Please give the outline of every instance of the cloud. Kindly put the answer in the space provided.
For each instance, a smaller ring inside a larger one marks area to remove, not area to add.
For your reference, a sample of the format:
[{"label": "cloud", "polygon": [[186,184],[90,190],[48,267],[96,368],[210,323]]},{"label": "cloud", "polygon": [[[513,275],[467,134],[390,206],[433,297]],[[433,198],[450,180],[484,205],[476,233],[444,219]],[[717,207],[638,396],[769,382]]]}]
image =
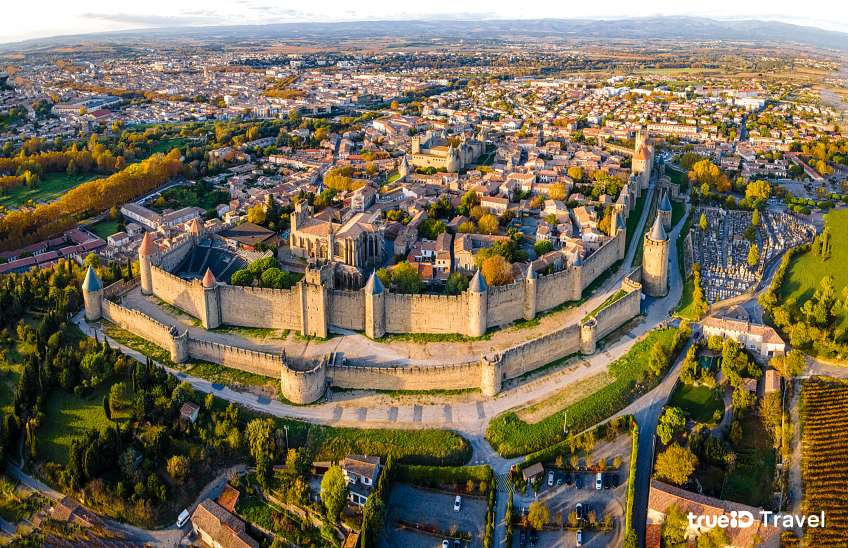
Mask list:
[{"label": "cloud", "polygon": [[211,24],[220,23],[224,21],[220,16],[212,14],[213,12],[200,13],[168,16],[120,13],[107,14],[105,13],[85,13],[80,16],[84,18],[105,21],[125,25],[133,25],[149,27],[169,27]]}]

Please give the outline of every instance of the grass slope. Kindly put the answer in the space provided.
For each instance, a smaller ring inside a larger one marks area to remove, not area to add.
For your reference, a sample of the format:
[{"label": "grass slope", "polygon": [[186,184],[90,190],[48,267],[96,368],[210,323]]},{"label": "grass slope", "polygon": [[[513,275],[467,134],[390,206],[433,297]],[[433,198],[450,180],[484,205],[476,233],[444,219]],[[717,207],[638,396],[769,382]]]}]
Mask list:
[{"label": "grass slope", "polygon": [[[798,254],[791,262],[780,290],[781,301],[790,298],[796,298],[798,306],[811,297],[819,286],[821,279],[829,275],[833,276],[837,296],[841,293],[843,287],[848,286],[848,209],[830,211],[824,218],[831,235],[831,257],[827,260],[815,255],[810,251]],[[848,314],[842,313],[837,327],[848,327]]]},{"label": "grass slope", "polygon": [[59,390],[52,391],[48,397],[43,425],[38,430],[38,445],[41,456],[46,459],[60,464],[66,464],[71,443],[74,439],[82,436],[85,430],[94,428],[101,429],[109,425],[103,409],[103,398],[106,393],[106,388],[100,388],[87,397],[82,397]]},{"label": "grass slope", "polygon": [[658,383],[659,378],[648,378],[647,368],[651,349],[657,340],[670,349],[673,344],[676,329],[666,328],[653,331],[632,347],[628,353],[610,364],[609,372],[616,380],[564,409],[560,409],[535,424],[529,424],[518,417],[515,412],[509,411],[494,418],[487,429],[486,437],[495,449],[504,457],[514,457],[540,450],[562,440],[563,436],[564,413],[568,412],[568,427],[571,432],[580,432],[591,426],[607,419]]}]

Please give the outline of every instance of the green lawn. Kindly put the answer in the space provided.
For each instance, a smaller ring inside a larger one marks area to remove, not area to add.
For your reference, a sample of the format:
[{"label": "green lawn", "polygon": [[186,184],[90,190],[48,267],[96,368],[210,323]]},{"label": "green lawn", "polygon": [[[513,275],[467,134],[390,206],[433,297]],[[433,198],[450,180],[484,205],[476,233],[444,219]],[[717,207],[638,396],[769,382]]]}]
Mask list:
[{"label": "green lawn", "polygon": [[157,153],[163,153],[167,154],[174,148],[184,148],[188,140],[184,138],[175,138],[171,139],[167,139],[159,142],[151,148],[151,155]]},{"label": "green lawn", "polygon": [[86,398],[57,389],[52,391],[48,395],[44,420],[38,431],[38,450],[41,457],[47,460],[61,464],[66,464],[71,443],[75,438],[82,436],[85,430],[94,428],[102,429],[110,424],[105,415],[103,407],[103,398],[106,393],[106,387],[101,387]]},{"label": "green lawn", "polygon": [[87,181],[98,177],[94,175],[81,175],[71,176],[61,173],[47,174],[33,189],[23,185],[10,189],[5,193],[0,193],[0,205],[15,209],[30,200],[38,202],[45,201],[52,201],[67,191]]},{"label": "green lawn", "polygon": [[776,452],[772,447],[770,439],[758,415],[750,414],[743,422],[743,437],[736,452],[737,456],[735,466],[726,478],[721,498],[759,507],[768,507],[773,489],[773,481],[776,463]]},{"label": "green lawn", "polygon": [[[840,295],[843,287],[848,286],[848,209],[832,211],[825,216],[826,223],[831,235],[831,257],[825,260],[809,251],[799,254],[792,259],[779,293],[782,301],[791,298],[797,299],[798,306],[811,297],[819,286],[821,279],[829,275],[833,277],[836,294]],[[840,318],[837,328],[848,327],[848,314],[839,314]]]},{"label": "green lawn", "polygon": [[98,236],[104,240],[109,236],[118,232],[119,230],[119,220],[110,220],[107,218],[98,222],[88,226],[88,228]]},{"label": "green lawn", "polygon": [[668,405],[681,408],[690,418],[696,421],[706,423],[712,422],[713,415],[717,411],[723,411],[724,405],[721,397],[715,390],[702,386],[693,386],[680,383],[670,397]]}]

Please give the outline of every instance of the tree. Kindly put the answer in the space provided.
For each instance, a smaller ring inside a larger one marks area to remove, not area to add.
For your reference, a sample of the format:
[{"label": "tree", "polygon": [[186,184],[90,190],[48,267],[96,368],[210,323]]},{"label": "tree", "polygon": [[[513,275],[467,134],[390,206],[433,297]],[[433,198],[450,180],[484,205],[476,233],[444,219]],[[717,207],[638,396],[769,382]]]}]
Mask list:
[{"label": "tree", "polygon": [[491,214],[485,214],[478,220],[478,228],[480,233],[493,235],[498,233],[499,229],[499,222],[497,217]]},{"label": "tree", "polygon": [[708,221],[706,216],[704,212],[702,212],[699,219],[699,227],[702,232],[707,230],[708,226]]},{"label": "tree", "polygon": [[487,284],[494,286],[497,285],[505,285],[513,282],[512,268],[511,264],[503,257],[499,255],[495,255],[484,259],[481,270]]},{"label": "tree", "polygon": [[752,226],[756,227],[760,225],[760,214],[759,209],[755,209],[752,214]]},{"label": "tree", "polygon": [[550,241],[546,240],[538,240],[534,245],[534,249],[537,255],[537,256],[541,256],[553,250],[553,245]]},{"label": "tree", "polygon": [[342,470],[339,466],[332,466],[324,475],[321,482],[321,499],[325,507],[328,517],[333,523],[337,522],[347,499],[348,491],[348,485]]},{"label": "tree", "polygon": [[675,407],[667,407],[661,416],[657,428],[657,434],[664,445],[667,445],[675,436],[683,431],[686,424],[686,418],[681,408]]},{"label": "tree", "polygon": [[579,182],[583,177],[583,169],[578,166],[570,166],[567,171],[567,175],[576,182]]},{"label": "tree", "polygon": [[247,218],[249,222],[259,225],[261,225],[266,222],[267,217],[265,208],[263,204],[258,204],[249,208]]},{"label": "tree", "polygon": [[757,209],[770,197],[771,187],[766,181],[760,180],[755,180],[748,184],[745,190],[745,197],[752,208]]},{"label": "tree", "polygon": [[550,186],[549,193],[549,199],[563,201],[567,198],[568,193],[567,189],[564,183],[555,183]]},{"label": "tree", "polygon": [[530,504],[527,519],[530,526],[537,530],[542,530],[545,525],[550,521],[550,511],[545,503],[539,501],[535,501]]},{"label": "tree", "polygon": [[258,418],[248,422],[245,431],[250,453],[258,462],[261,458],[269,456],[273,440],[272,435],[274,428],[274,421],[269,418],[262,419]]},{"label": "tree", "polygon": [[749,250],[748,254],[747,261],[750,267],[755,267],[759,262],[759,250],[757,244],[752,244]]},{"label": "tree", "polygon": [[666,516],[662,526],[661,534],[664,546],[674,547],[686,545],[686,538],[688,527],[688,518],[675,503],[667,508],[666,512]]},{"label": "tree", "polygon": [[403,261],[395,266],[391,271],[391,281],[395,289],[400,293],[415,294],[420,293],[422,289],[423,283],[419,273],[409,262]]},{"label": "tree", "polygon": [[190,464],[187,458],[181,455],[175,455],[168,459],[166,466],[166,470],[169,476],[180,482],[187,476],[190,468]]},{"label": "tree", "polygon": [[777,372],[780,376],[787,380],[791,379],[801,374],[804,370],[806,366],[806,361],[803,353],[797,349],[793,349],[784,356],[776,356],[771,359],[770,364]]},{"label": "tree", "polygon": [[255,278],[253,273],[247,269],[241,269],[234,272],[231,276],[230,281],[232,285],[239,286],[250,286],[254,283]]},{"label": "tree", "polygon": [[429,218],[421,222],[418,228],[419,237],[430,240],[436,240],[439,234],[445,232],[446,228],[445,224],[441,220],[433,218]]},{"label": "tree", "polygon": [[469,279],[461,273],[457,271],[450,274],[446,282],[445,293],[449,295],[458,295],[467,290],[469,283]]},{"label": "tree", "polygon": [[680,486],[684,485],[689,479],[696,468],[698,463],[698,459],[691,450],[682,447],[676,443],[670,446],[664,451],[657,456],[655,468],[655,474],[657,478],[675,485]]},{"label": "tree", "polygon": [[291,286],[291,276],[280,268],[272,267],[261,273],[260,280],[262,287],[278,289],[284,289]]}]

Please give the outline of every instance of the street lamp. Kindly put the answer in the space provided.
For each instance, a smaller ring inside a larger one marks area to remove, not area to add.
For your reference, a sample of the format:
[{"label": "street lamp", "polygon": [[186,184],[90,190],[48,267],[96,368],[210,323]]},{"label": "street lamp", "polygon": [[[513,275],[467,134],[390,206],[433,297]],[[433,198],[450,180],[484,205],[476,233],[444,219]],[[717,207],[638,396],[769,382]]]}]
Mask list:
[{"label": "street lamp", "polygon": [[286,446],[287,452],[289,448],[288,437],[288,426],[286,425],[284,425],[285,437],[286,442]]}]

